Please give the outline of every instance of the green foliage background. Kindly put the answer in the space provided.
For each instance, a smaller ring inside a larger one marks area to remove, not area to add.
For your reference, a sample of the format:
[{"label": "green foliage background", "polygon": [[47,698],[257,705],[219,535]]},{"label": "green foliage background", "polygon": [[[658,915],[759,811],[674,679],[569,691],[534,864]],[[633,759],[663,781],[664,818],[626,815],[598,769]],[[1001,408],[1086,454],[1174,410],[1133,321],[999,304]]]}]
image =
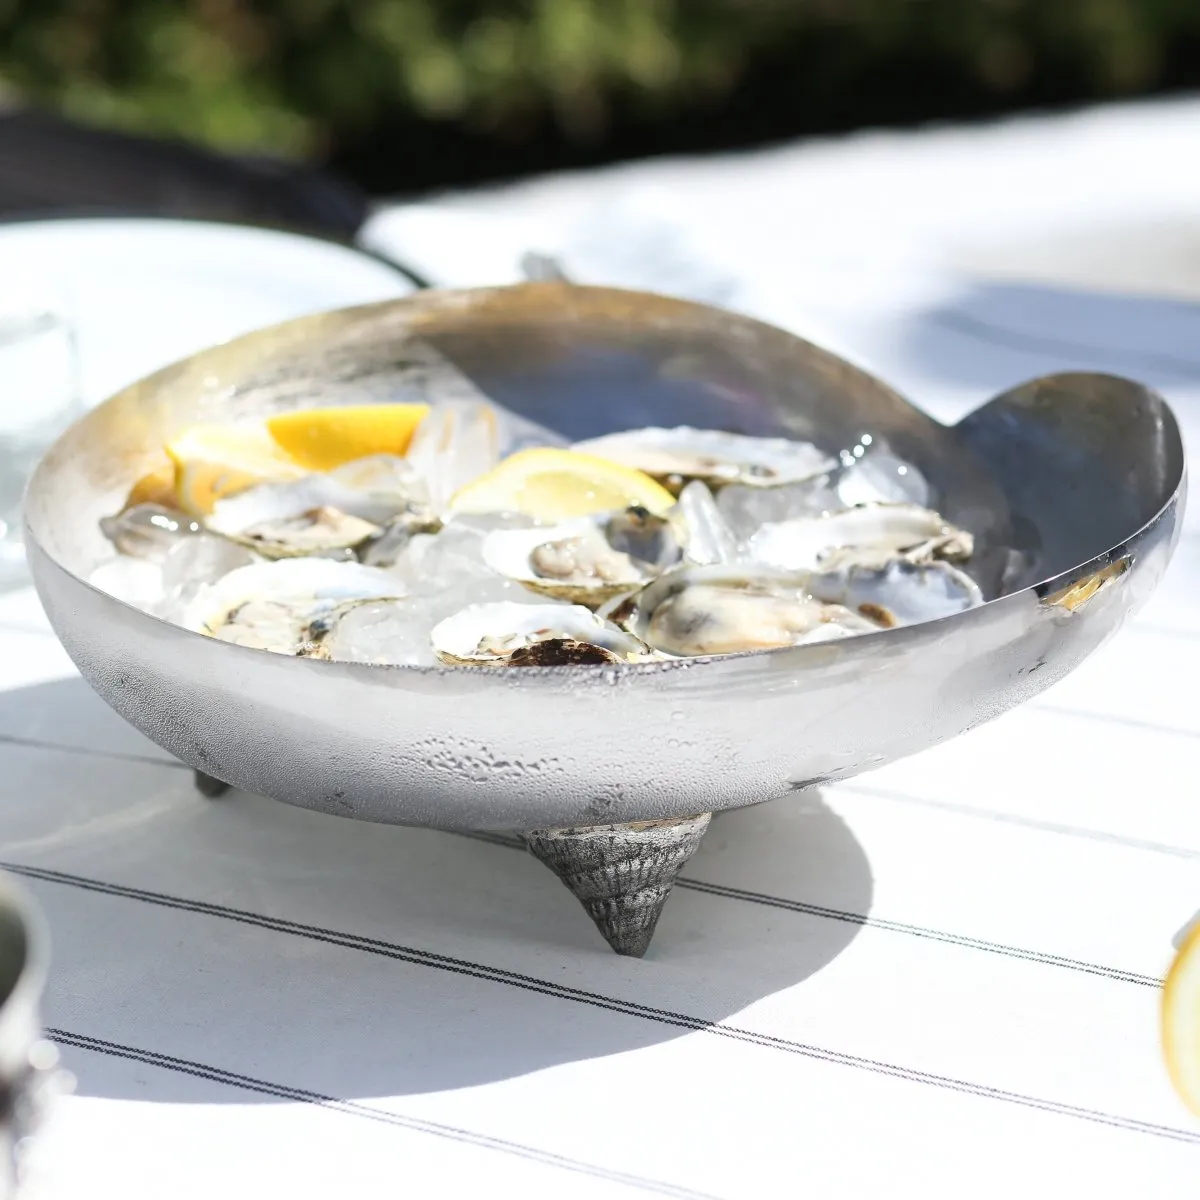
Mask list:
[{"label": "green foliage background", "polygon": [[1165,79],[1180,38],[1200,46],[1200,0],[175,0],[0,0],[0,85],[76,116],[116,127],[186,136],[225,148],[319,153],[340,139],[353,138],[398,115],[449,120],[502,136],[533,121],[552,121],[569,143],[601,137],[615,107],[658,116],[702,103],[717,105],[768,57],[777,65],[794,52],[797,72],[788,93],[799,106],[826,90],[867,86],[886,63],[905,56],[947,66],[979,91],[1002,96],[1064,72],[1090,95],[1103,96],[1147,90]]}]

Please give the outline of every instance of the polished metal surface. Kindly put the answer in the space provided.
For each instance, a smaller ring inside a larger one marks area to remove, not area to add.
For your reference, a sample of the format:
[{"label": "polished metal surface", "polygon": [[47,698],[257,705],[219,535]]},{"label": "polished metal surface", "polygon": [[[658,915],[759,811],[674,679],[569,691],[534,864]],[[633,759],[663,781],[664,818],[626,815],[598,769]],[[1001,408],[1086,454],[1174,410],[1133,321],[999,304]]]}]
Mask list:
[{"label": "polished metal surface", "polygon": [[50,1095],[67,1081],[57,1067],[56,1049],[41,1036],[40,1005],[47,964],[46,936],[40,915],[6,877],[0,877],[0,1200],[16,1195],[19,1186],[21,1159],[28,1139],[35,1133]]},{"label": "polished metal surface", "polygon": [[[38,469],[27,498],[28,546],[37,586],[56,632],[85,677],[115,709],[162,746],[204,774],[290,803],[363,819],[454,828],[543,829],[676,818],[765,801],[806,785],[846,777],[917,751],[992,718],[1060,680],[1107,638],[1152,591],[1173,550],[1184,498],[1184,457],[1176,421],[1160,397],[1131,381],[1080,373],[1031,382],[992,401],[954,428],[942,427],[869,375],[795,337],[738,316],[658,297],[544,281],[506,289],[436,293],[294,321],[205,352],[125,390],[85,417],[62,437]],[[93,589],[83,578],[108,550],[97,528],[172,432],[195,421],[264,414],[305,403],[359,402],[421,395],[438,383],[426,347],[433,346],[497,401],[576,438],[639,425],[680,423],[808,438],[835,452],[868,432],[883,437],[935,484],[944,515],[976,533],[986,605],[942,621],[835,642],[744,656],[634,666],[501,670],[391,668],[278,656],[212,640],[164,623]]]}]

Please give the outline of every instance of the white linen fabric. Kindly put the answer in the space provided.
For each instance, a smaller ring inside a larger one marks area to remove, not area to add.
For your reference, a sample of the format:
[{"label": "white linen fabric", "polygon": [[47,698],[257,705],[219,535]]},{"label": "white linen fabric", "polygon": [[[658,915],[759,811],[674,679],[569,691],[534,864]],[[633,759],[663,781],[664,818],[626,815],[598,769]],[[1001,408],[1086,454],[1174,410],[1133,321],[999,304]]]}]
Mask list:
[{"label": "white linen fabric", "polygon": [[[76,675],[28,591],[0,599],[0,765],[5,781],[0,857],[45,908],[55,939],[46,1017],[79,1084],[58,1107],[32,1157],[30,1196],[279,1196],[784,1197],[1192,1194],[1200,1160],[1200,1127],[1170,1091],[1157,1044],[1160,985],[1176,933],[1200,907],[1200,808],[1193,802],[1200,741],[1200,523],[1190,518],[1160,594],[1105,649],[1042,698],[953,742],[842,785],[718,817],[671,899],[646,960],[614,957],[560,883],[509,839],[355,824],[238,793],[207,801],[192,790],[190,773],[111,714]],[[523,250],[556,252],[579,279],[656,287],[759,314],[851,356],[948,421],[1014,383],[1055,369],[1096,368],[1133,375],[1165,391],[1194,445],[1200,428],[1200,309],[1184,299],[1200,286],[1172,257],[1165,278],[1088,257],[1086,238],[1185,237],[1188,212],[1200,245],[1200,104],[1144,105],[963,131],[876,135],[698,162],[653,163],[379,212],[364,239],[450,285],[515,279]],[[1055,261],[1055,229],[1073,249]]]}]

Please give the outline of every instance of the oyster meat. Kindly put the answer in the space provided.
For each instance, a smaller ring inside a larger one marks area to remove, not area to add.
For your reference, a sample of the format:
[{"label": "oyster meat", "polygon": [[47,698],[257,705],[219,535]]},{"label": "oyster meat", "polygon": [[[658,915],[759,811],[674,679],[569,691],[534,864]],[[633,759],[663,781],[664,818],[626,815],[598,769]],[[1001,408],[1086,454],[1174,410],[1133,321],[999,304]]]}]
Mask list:
[{"label": "oyster meat", "polygon": [[573,605],[526,605],[503,602],[470,606],[438,623],[431,632],[432,647],[440,660],[451,665],[502,666],[541,666],[632,662],[651,657],[644,643],[584,607]]},{"label": "oyster meat", "polygon": [[677,494],[688,481],[699,480],[714,488],[734,483],[755,487],[777,486],[818,476],[837,466],[836,460],[811,443],[781,438],[761,438],[719,431],[682,426],[671,428],[648,428],[619,432],[575,443],[573,449],[644,471]]}]

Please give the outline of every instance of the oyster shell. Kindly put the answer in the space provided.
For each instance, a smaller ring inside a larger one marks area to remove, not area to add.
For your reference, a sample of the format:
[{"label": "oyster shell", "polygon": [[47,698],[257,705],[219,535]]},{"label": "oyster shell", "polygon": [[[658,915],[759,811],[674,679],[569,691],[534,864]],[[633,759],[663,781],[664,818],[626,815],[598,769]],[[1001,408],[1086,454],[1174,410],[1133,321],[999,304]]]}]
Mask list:
[{"label": "oyster shell", "polygon": [[652,535],[641,537],[639,527],[648,529],[651,522],[661,520],[642,510],[634,510],[632,518],[626,513],[577,518],[547,527],[495,530],[484,536],[480,549],[484,563],[499,574],[519,582],[533,591],[590,607],[640,586],[660,572],[653,564],[612,546],[610,530],[624,546],[661,556],[664,552],[660,543],[670,532],[665,529],[657,539]]},{"label": "oyster shell", "polygon": [[669,572],[611,611],[610,617],[658,651],[681,657],[758,651],[834,639],[881,628],[876,622],[839,604],[826,603],[808,593],[808,575],[718,563],[711,566],[682,568]]},{"label": "oyster shell", "polygon": [[720,431],[681,426],[672,428],[651,427],[619,432],[576,443],[574,449],[636,468],[653,477],[677,494],[686,483],[697,479],[714,488],[733,483],[759,487],[781,485],[820,475],[836,466],[836,460],[811,443],[781,438],[762,438]]},{"label": "oyster shell", "polygon": [[604,620],[583,606],[554,604],[530,605],[502,602],[472,605],[438,623],[430,633],[434,651],[442,662],[452,665],[496,666],[542,666],[630,662],[649,657],[647,647],[638,639]]},{"label": "oyster shell", "polygon": [[847,564],[879,566],[899,557],[911,562],[929,562],[935,559],[964,560],[973,552],[972,534],[951,524],[936,512],[909,504],[877,504],[857,507],[825,515],[800,517],[762,526],[747,542],[747,552],[750,559],[783,570],[828,570]]},{"label": "oyster shell", "polygon": [[254,564],[238,568],[198,592],[184,610],[181,621],[186,628],[243,646],[289,654],[312,653],[309,631],[314,621],[348,602],[402,597],[405,589],[399,580],[386,572],[354,563],[342,563],[320,558],[297,558]]},{"label": "oyster shell", "polygon": [[808,583],[809,592],[817,599],[852,609],[883,628],[891,628],[934,620],[959,613],[984,603],[978,584],[962,571],[943,561],[915,563],[902,559],[896,559],[878,567],[852,564],[833,571],[813,576]]},{"label": "oyster shell", "polygon": [[218,502],[205,523],[208,529],[274,559],[307,555],[353,558],[355,548],[381,536],[398,523],[408,532],[434,524],[422,480],[403,459],[382,455],[357,460],[328,473],[313,473],[295,481],[262,483]]}]

